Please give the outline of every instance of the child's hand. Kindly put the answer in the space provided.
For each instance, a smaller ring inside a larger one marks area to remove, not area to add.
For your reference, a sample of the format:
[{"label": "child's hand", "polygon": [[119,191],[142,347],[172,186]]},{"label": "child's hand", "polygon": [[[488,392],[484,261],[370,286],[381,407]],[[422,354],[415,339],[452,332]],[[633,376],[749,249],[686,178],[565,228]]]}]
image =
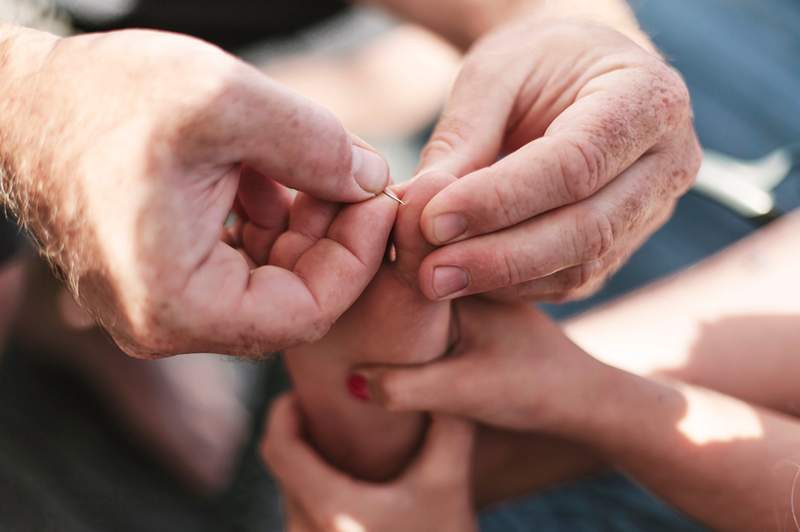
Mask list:
[{"label": "child's hand", "polygon": [[484,423],[514,430],[541,430],[559,433],[560,423],[574,423],[580,415],[591,415],[593,401],[600,400],[605,366],[588,355],[566,337],[558,326],[542,313],[524,304],[510,305],[474,298],[458,301],[455,308],[461,340],[452,357],[426,365],[406,368],[363,368],[357,373],[367,380],[371,399],[393,411],[429,411],[469,417]]},{"label": "child's hand", "polygon": [[288,528],[289,532],[344,532],[356,530],[366,532],[404,532],[412,530],[418,532],[468,532],[476,528],[470,497],[470,469],[473,444],[473,429],[471,425],[455,418],[440,416],[434,418],[420,454],[399,479],[387,484],[374,484],[358,481],[335,470],[321,459],[303,438],[299,411],[293,397],[285,396],[276,402],[270,417],[268,431],[262,446],[262,455],[279,481],[287,500]]}]

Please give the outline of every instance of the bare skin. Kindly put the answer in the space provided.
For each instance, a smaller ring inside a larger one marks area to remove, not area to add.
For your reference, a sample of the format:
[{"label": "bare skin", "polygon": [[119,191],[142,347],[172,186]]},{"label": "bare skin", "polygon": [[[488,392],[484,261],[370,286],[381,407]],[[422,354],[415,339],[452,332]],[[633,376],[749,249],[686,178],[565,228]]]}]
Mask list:
[{"label": "bare skin", "polygon": [[352,304],[377,270],[381,256],[353,256],[336,245],[308,251],[314,258],[299,262],[297,272],[253,264],[220,239],[222,224],[236,203],[249,228],[244,237],[261,247],[281,233],[290,201],[287,185],[330,200],[354,202],[368,199],[384,189],[389,179],[386,163],[366,145],[348,135],[337,119],[328,111],[275,84],[252,67],[202,41],[167,33],[134,30],[63,38],[5,25],[0,26],[2,173],[2,200],[35,235],[42,253],[54,263],[77,298],[96,317],[129,355],[153,357],[190,352],[214,352],[254,356],[322,336],[336,318]]},{"label": "bare skin", "polygon": [[[466,343],[460,357],[420,370],[378,372],[374,374],[376,399],[400,410],[424,408],[459,413],[515,430],[541,431],[584,445],[600,458],[625,471],[678,508],[718,530],[778,530],[793,528],[800,427],[793,368],[800,297],[795,288],[798,215],[793,215],[696,268],[574,321],[567,328],[582,345],[595,346],[602,361],[588,356],[542,316],[527,309],[490,311],[489,303],[471,302],[482,332]],[[558,451],[565,478],[598,465],[586,462],[585,449],[577,448],[574,461]],[[508,445],[509,459],[524,465],[536,435]],[[511,469],[505,487],[535,473],[532,467]],[[442,393],[443,382],[462,384]],[[726,329],[724,334],[716,334],[713,322]],[[459,311],[459,316],[468,321],[471,311]],[[472,330],[466,323],[460,329],[465,333]],[[695,298],[702,285],[703,299]],[[573,392],[565,394],[565,381]]]},{"label": "bare skin", "polygon": [[[185,101],[185,94],[197,95],[201,100],[221,87],[249,95],[252,84],[265,88],[263,80],[254,78],[217,53],[192,41],[148,33],[146,41],[158,50],[181,50],[165,64],[145,58],[147,77],[133,80],[108,67],[119,49],[142,48],[141,33],[69,39],[55,46],[49,37],[18,30],[3,35],[3,51],[6,58],[3,92],[13,95],[3,113],[6,120],[0,126],[9,151],[2,159],[10,162],[3,180],[4,200],[17,210],[37,235],[45,253],[57,264],[79,299],[112,333],[119,344],[130,354],[150,357],[189,351],[213,350],[253,356],[277,348],[320,337],[360,292],[378,265],[372,256],[349,262],[347,254],[302,263],[309,269],[287,272],[267,269],[253,275],[253,268],[261,263],[254,249],[263,250],[280,234],[288,202],[282,192],[266,176],[296,187],[295,177],[272,171],[309,163],[302,155],[263,157],[262,150],[250,150],[262,140],[272,143],[274,131],[260,127],[235,134],[222,139],[214,136],[218,131],[230,131],[216,123],[207,124],[203,111],[206,101]],[[478,91],[495,103],[484,111],[502,116],[506,109],[505,89],[495,90],[494,76],[468,75],[493,61],[492,54],[476,53],[458,82],[452,103],[426,154],[425,164],[456,158],[461,165],[465,157],[477,169],[490,164],[493,156],[475,151],[473,146],[484,142],[473,133],[466,134],[466,149],[452,144],[455,120],[451,120],[473,104],[456,95]],[[423,268],[422,283],[430,297],[444,297],[441,292],[431,295],[434,283],[432,272],[441,266],[466,269],[469,290],[475,291],[522,286],[513,296],[541,296],[543,292],[530,289],[525,273],[538,264],[531,265],[531,257],[522,252],[504,265],[521,264],[519,279],[498,268],[495,278],[483,279],[474,266],[479,258],[432,263]],[[117,106],[126,110],[121,115],[81,106],[86,96],[93,86],[76,87],[73,79],[66,76],[76,56],[96,70],[84,80],[103,80],[113,94],[129,95]],[[245,212],[250,244],[244,246],[250,257],[243,258],[218,240],[217,232],[235,196],[255,198],[244,203],[253,210]],[[364,191],[341,185],[363,175],[350,176],[352,157],[342,152],[323,174],[338,176],[328,188],[303,180],[301,187],[328,199],[361,199]],[[168,135],[188,123],[192,130],[212,131],[209,137],[189,138],[189,146],[177,146],[162,159],[147,172],[139,172],[146,161],[141,156],[155,131]],[[590,281],[594,287],[616,263],[610,260],[608,265],[577,277],[568,272],[566,286],[559,284],[555,296],[547,291],[546,297],[572,297]],[[202,56],[203,76],[185,75],[184,80],[201,78],[212,82],[212,87],[167,83],[152,72],[155,63],[170,81],[181,77],[181,67],[198,64],[185,59]],[[607,2],[613,17],[603,21],[642,43],[621,2]],[[324,138],[342,137],[341,127],[325,113],[314,107],[307,125],[312,131],[324,130]],[[585,19],[574,8],[577,2],[559,12],[538,9],[532,29],[570,16],[578,19],[573,31],[581,28]],[[171,186],[174,180],[158,181],[163,177],[196,172],[199,177],[198,203],[186,202],[197,190]],[[665,197],[656,193],[648,197],[640,212],[657,220],[653,213],[667,211],[675,191]],[[465,9],[469,21],[460,32],[469,43],[499,22],[475,24],[474,11]],[[236,279],[253,292],[222,290],[231,297],[223,301],[204,290],[208,286],[222,286],[221,279]],[[41,87],[59,87],[60,93],[44,91],[28,99],[19,88],[33,73],[42,80]],[[149,100],[133,114],[128,104],[142,104],[137,94],[165,94],[168,109],[148,108]],[[638,245],[637,238],[617,238],[610,247],[621,258]],[[683,175],[691,176],[692,157],[669,145],[667,152],[677,155]],[[19,116],[47,116],[42,128],[19,127]],[[430,19],[419,3],[407,2],[407,14],[419,20]],[[293,108],[297,100],[277,90],[278,109]],[[124,140],[103,134],[109,124],[123,124]],[[156,116],[167,122],[144,123],[128,122],[129,116]],[[635,96],[637,87],[658,77],[651,72],[627,86]],[[589,240],[575,255],[593,257],[594,244]],[[512,221],[489,218],[480,222],[506,228]],[[667,82],[668,89],[678,94],[683,84],[671,77]],[[505,2],[505,15],[520,13],[515,7],[523,3]],[[53,136],[30,139],[20,135],[28,130]],[[573,256],[555,258],[556,269],[575,260]],[[632,188],[620,187],[613,199],[623,200]],[[344,274],[330,282],[322,272],[326,269]],[[241,173],[240,163],[255,169],[258,177]],[[620,200],[611,211],[618,219],[625,211]],[[573,210],[564,219],[587,223]],[[202,193],[210,191],[212,207],[210,215]],[[142,174],[157,177],[156,182],[167,185],[155,188]],[[500,249],[508,252],[516,248],[512,237]],[[478,194],[485,197],[492,180],[486,180]],[[175,264],[174,257],[188,257],[191,264]],[[162,93],[149,89],[149,82],[168,89]],[[444,243],[440,235],[428,235],[430,242]],[[580,170],[566,178],[580,180],[585,177]],[[274,313],[264,320],[264,301]],[[329,267],[341,258],[346,270]],[[97,54],[88,63],[84,55],[90,49]],[[658,185],[636,183],[657,193]],[[624,236],[636,233],[622,223]],[[291,131],[307,139],[309,130]],[[251,208],[267,201],[271,209]],[[313,304],[320,297],[326,304],[321,309]],[[158,215],[169,211],[169,224]],[[367,188],[370,193],[379,190],[373,182]],[[48,112],[47,108],[59,108],[64,114]],[[252,138],[259,140],[251,143],[241,141],[242,137]],[[320,160],[313,160],[309,167],[319,168]],[[106,182],[105,175],[115,175],[118,179]],[[179,113],[168,104],[177,100]],[[97,138],[103,140],[99,149],[94,149]],[[221,100],[225,101],[227,90],[220,90]],[[435,233],[433,220],[426,231]],[[228,84],[228,68],[235,71]],[[274,85],[263,90],[274,95]],[[165,226],[172,231],[163,240]],[[510,31],[504,39],[517,39]],[[297,105],[308,111],[307,101]],[[217,157],[221,152],[227,155],[223,162]],[[169,161],[180,167],[176,174]],[[39,150],[40,142],[51,151]],[[226,158],[236,152],[233,163]],[[254,98],[260,108],[264,100]],[[169,123],[173,117],[184,122]],[[71,139],[62,143],[61,134]],[[543,2],[529,2],[541,8]],[[474,131],[486,131],[482,124]],[[614,114],[603,108],[601,114]],[[235,170],[229,174],[220,170]]]},{"label": "bare skin", "polygon": [[444,0],[432,11],[429,2],[414,0],[373,0],[440,33],[468,52],[438,124],[422,155],[419,174],[438,169],[461,178],[430,201],[422,216],[423,233],[430,243],[440,247],[422,263],[419,285],[430,299],[443,299],[488,292],[501,299],[571,300],[593,294],[670,215],[678,198],[689,188],[698,170],[701,156],[693,125],[688,92],[680,76],[663,61],[623,0],[571,0],[555,2],[540,0]]},{"label": "bare skin", "polygon": [[474,428],[466,421],[444,416],[435,416],[418,455],[398,479],[382,485],[370,484],[337,471],[319,457],[305,439],[300,411],[293,397],[285,397],[276,402],[270,414],[269,426],[262,444],[262,455],[276,476],[288,498],[288,532],[345,532],[355,530],[370,532],[404,532],[410,530],[422,532],[469,532],[477,529],[471,506],[469,489]]},{"label": "bare skin", "polygon": [[[415,413],[390,414],[378,407],[358,400],[347,393],[346,383],[353,367],[367,363],[403,364],[427,362],[444,355],[451,340],[451,304],[447,302],[431,302],[420,293],[416,283],[418,265],[430,248],[419,231],[419,214],[429,198],[452,181],[452,177],[441,174],[426,176],[410,184],[403,196],[408,205],[400,208],[392,239],[396,247],[397,262],[385,263],[362,296],[321,341],[285,351],[285,360],[293,379],[298,402],[305,415],[311,440],[331,463],[357,477],[369,480],[386,480],[399,474],[415,452],[425,427],[424,415]],[[298,239],[292,231],[308,233],[329,206],[301,197],[293,209],[289,232],[275,244],[271,262],[284,267],[289,266]],[[387,215],[395,212],[392,202],[384,198]]]},{"label": "bare skin", "polygon": [[[329,248],[335,254],[296,273],[254,266],[219,239],[219,229],[237,197],[258,236],[257,248],[280,233],[289,203],[283,185],[301,189],[325,200],[360,201],[384,189],[389,175],[381,158],[349,136],[330,112],[289,92],[220,50],[195,40],[157,32],[125,31],[60,39],[44,33],[3,25],[0,29],[1,78],[2,199],[36,235],[41,251],[56,264],[74,294],[130,355],[154,357],[200,350],[251,356],[320,338],[360,293],[373,272]],[[502,297],[573,298],[593,291],[665,218],[676,198],[691,182],[698,160],[684,84],[650,49],[623,0],[552,2],[540,0],[495,2],[450,0],[449,9],[429,2],[384,0],[380,3],[466,47],[492,32],[470,51],[448,105],[423,158],[422,170],[440,169],[464,178],[431,202],[423,216],[424,233],[431,244],[449,244],[422,263],[420,283],[425,294],[434,299],[501,289]],[[341,260],[340,278],[325,278],[325,264]],[[538,258],[518,242],[535,240],[546,253]],[[638,143],[619,142],[619,131],[627,131]],[[343,285],[350,289],[339,298],[326,297]],[[207,286],[227,286],[219,295],[207,290]],[[549,226],[561,227],[557,236],[545,234]],[[463,204],[464,197],[480,198],[477,204]],[[521,22],[494,32],[513,19]]]}]

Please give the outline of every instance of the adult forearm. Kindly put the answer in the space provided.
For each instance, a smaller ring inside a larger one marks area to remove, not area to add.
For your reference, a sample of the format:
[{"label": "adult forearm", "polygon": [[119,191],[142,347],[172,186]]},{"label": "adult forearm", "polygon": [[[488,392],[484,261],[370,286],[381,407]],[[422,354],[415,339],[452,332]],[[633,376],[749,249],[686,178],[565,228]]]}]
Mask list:
[{"label": "adult forearm", "polygon": [[800,422],[705,389],[688,385],[655,381],[606,367],[596,372],[592,391],[584,390],[584,399],[588,400],[581,414],[564,416],[560,433],[597,449],[613,464],[676,507],[716,529],[750,531],[792,528],[792,508],[800,458]]},{"label": "adult forearm", "polygon": [[601,309],[576,318],[565,324],[571,338],[592,355],[611,365],[642,375],[664,376],[714,389],[741,399],[795,415],[800,413],[800,404],[795,377],[800,371],[800,359],[797,354],[800,343],[800,288],[797,283],[797,268],[800,263],[796,251],[797,234],[800,229],[800,213],[796,213],[695,267]]},{"label": "adult forearm", "polygon": [[47,161],[39,160],[37,146],[46,141],[45,130],[48,123],[47,116],[58,110],[46,109],[34,96],[37,90],[37,74],[59,37],[48,33],[6,24],[0,24],[0,204],[15,215],[18,220],[32,229],[41,240],[45,233],[43,216],[55,216],[56,212],[45,212],[41,204],[42,198],[50,192],[52,186],[44,181],[48,174]]},{"label": "adult forearm", "polygon": [[634,15],[624,0],[560,0],[556,2],[549,0],[442,0],[435,2],[424,0],[362,0],[363,2],[382,6],[405,18],[429,28],[463,49],[467,49],[478,39],[500,25],[527,17],[537,17],[543,21],[570,19],[584,20],[610,26],[649,46],[649,41],[640,30]]}]

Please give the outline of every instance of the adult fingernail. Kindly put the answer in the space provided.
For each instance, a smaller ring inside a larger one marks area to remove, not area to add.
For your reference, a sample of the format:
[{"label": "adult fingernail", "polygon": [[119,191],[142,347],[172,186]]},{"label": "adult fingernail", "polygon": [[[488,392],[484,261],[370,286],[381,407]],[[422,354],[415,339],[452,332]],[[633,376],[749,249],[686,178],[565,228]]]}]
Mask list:
[{"label": "adult fingernail", "polygon": [[467,220],[462,214],[450,214],[438,215],[433,222],[433,228],[434,236],[440,244],[444,244],[464,234],[467,229]]},{"label": "adult fingernail", "polygon": [[352,173],[355,180],[362,189],[373,194],[380,194],[389,184],[389,170],[386,161],[376,153],[355,145],[352,148]]},{"label": "adult fingernail", "polygon": [[370,394],[368,382],[365,376],[355,373],[349,376],[347,380],[347,387],[348,391],[352,397],[361,401],[370,401]]},{"label": "adult fingernail", "polygon": [[433,274],[433,288],[438,298],[444,298],[466,289],[469,283],[469,278],[466,272],[461,268],[449,266],[441,266],[435,268]]}]

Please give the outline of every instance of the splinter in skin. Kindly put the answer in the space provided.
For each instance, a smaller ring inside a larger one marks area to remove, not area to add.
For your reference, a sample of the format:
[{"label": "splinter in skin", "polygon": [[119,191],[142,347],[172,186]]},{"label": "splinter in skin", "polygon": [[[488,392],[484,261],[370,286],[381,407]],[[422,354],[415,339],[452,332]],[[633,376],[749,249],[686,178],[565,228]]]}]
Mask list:
[{"label": "splinter in skin", "polygon": [[[381,481],[397,476],[414,454],[426,428],[425,415],[418,413],[391,413],[369,402],[366,382],[351,373],[354,368],[367,364],[412,364],[429,362],[445,354],[453,340],[451,302],[431,302],[418,289],[417,281],[420,262],[432,250],[420,233],[419,218],[428,200],[455,179],[449,176],[433,174],[416,180],[406,187],[392,237],[395,260],[386,261],[358,301],[334,326],[321,341],[285,351],[285,361],[294,382],[295,392],[305,417],[306,432],[324,457],[340,469],[365,480]],[[292,256],[293,230],[314,225],[319,226],[336,215],[336,207],[301,195],[292,209],[289,234],[276,241],[270,261],[279,266]],[[381,196],[371,201],[384,201],[387,209],[398,209],[398,205]]]}]

